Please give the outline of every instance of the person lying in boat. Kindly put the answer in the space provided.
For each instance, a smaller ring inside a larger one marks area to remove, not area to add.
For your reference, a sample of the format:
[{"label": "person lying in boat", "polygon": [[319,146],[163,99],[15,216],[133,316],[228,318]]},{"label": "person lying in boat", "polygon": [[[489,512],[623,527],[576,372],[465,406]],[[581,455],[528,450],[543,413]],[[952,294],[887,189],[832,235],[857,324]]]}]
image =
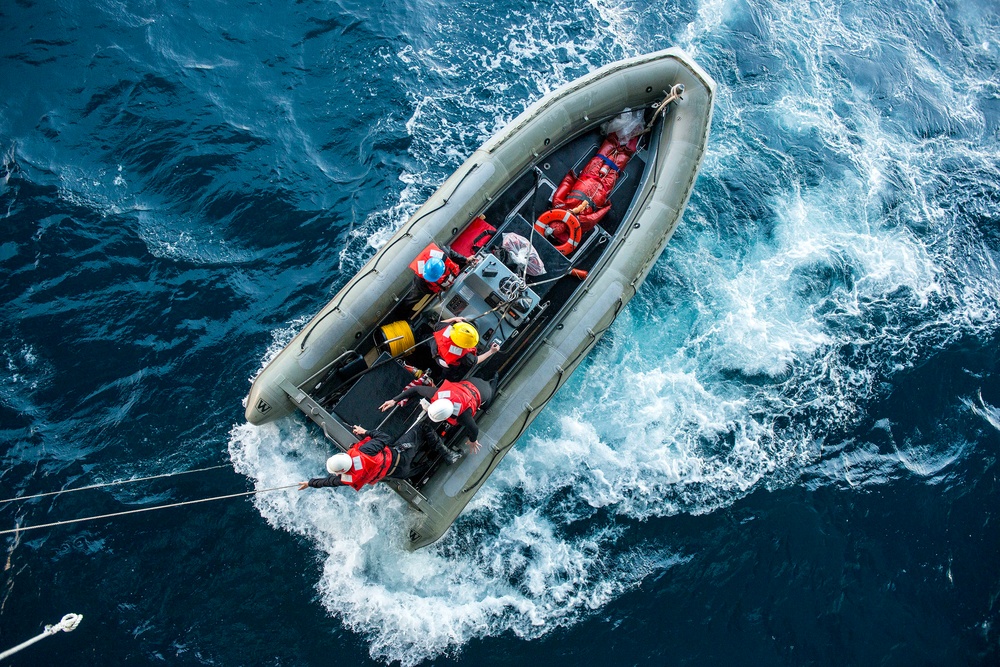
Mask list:
[{"label": "person lying in boat", "polygon": [[338,453],[327,459],[326,467],[330,476],[310,479],[299,484],[298,489],[349,486],[358,491],[366,484],[374,484],[383,479],[407,479],[424,474],[431,463],[430,458],[417,456],[426,447],[433,447],[445,453],[449,452],[436,432],[433,424],[422,420],[409,430],[394,443],[390,444],[391,436],[377,430],[369,431],[358,425],[352,426],[352,433],[363,438],[345,453]]},{"label": "person lying in boat", "polygon": [[402,302],[406,310],[412,310],[415,305],[427,295],[439,293],[451,286],[455,279],[468,262],[468,258],[454,251],[447,246],[441,247],[431,242],[410,264],[410,268],[414,273],[412,286]]},{"label": "person lying in boat", "polygon": [[[552,196],[553,211],[568,211],[576,217],[582,234],[588,232],[607,214],[611,207],[608,199],[618,179],[620,173],[635,153],[643,130],[642,112],[624,112],[608,123],[606,136],[597,153],[587,164],[578,176],[571,168]],[[570,237],[569,222],[558,220],[551,223],[550,229],[544,233],[559,243],[565,243]]]},{"label": "person lying in boat", "polygon": [[477,347],[480,337],[477,329],[462,316],[443,320],[437,326],[429,343],[433,357],[438,367],[435,375],[449,381],[458,381],[465,377],[476,365],[485,361],[500,349],[500,345],[495,342],[482,354],[477,354]]},{"label": "person lying in boat", "polygon": [[459,382],[443,381],[439,387],[420,385],[409,386],[395,397],[384,402],[379,409],[384,412],[392,408],[401,401],[419,396],[430,401],[427,411],[428,418],[437,425],[443,422],[453,426],[458,425],[465,427],[471,451],[478,452],[481,446],[478,441],[479,431],[475,418],[477,411],[491,400],[494,392],[492,385],[479,378],[471,378]]}]

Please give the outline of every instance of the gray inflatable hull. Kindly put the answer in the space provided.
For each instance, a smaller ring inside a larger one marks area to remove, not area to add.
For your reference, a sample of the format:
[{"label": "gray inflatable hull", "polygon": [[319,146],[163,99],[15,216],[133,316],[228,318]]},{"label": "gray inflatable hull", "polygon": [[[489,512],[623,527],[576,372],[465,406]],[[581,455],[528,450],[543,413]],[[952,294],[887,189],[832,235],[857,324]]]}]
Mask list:
[{"label": "gray inflatable hull", "polygon": [[[680,49],[670,49],[610,64],[546,95],[478,149],[427,201],[393,237],[256,378],[246,401],[246,419],[258,425],[296,412],[316,410],[307,398],[309,379],[355,345],[392,309],[413,280],[408,266],[429,243],[446,244],[513,181],[555,147],[626,108],[646,107],[664,98],[664,92],[679,82],[685,90],[653,135],[649,164],[615,238],[616,248],[601,260],[537,345],[531,347],[484,414],[477,415],[482,450],[440,470],[418,491],[405,484],[393,485],[417,512],[409,527],[409,545],[417,549],[441,537],[503,457],[609,327],[626,303],[633,297],[678,224],[691,193],[708,140],[716,83]],[[346,448],[353,439],[347,433],[312,414],[330,439]]]}]

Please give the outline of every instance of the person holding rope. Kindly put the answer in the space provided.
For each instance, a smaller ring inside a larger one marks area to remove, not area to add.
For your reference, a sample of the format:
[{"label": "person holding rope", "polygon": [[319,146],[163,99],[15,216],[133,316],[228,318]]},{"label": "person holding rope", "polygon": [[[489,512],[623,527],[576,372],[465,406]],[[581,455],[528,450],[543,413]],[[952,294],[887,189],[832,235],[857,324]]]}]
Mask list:
[{"label": "person holding rope", "polygon": [[364,485],[372,485],[383,479],[406,479],[424,474],[432,461],[428,456],[418,462],[418,455],[425,447],[430,446],[448,452],[432,424],[421,421],[390,445],[391,436],[378,430],[369,431],[358,425],[352,426],[352,433],[363,438],[344,453],[335,454],[327,460],[326,467],[330,474],[326,477],[314,478],[300,483],[298,489],[349,486],[359,492]]}]

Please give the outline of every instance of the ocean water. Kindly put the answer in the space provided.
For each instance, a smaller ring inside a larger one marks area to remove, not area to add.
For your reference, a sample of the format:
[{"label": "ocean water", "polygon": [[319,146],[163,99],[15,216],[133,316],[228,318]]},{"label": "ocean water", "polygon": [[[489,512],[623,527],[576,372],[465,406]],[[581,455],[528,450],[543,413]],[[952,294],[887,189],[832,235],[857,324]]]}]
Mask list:
[{"label": "ocean water", "polygon": [[667,1],[463,2],[132,3],[13,0],[0,4],[0,434],[0,499],[217,466],[210,471],[0,505],[0,530],[280,486],[320,474],[327,449],[320,434],[297,417],[259,428],[244,424],[241,402],[254,375],[472,151],[542,94],[605,63],[670,46],[684,47],[720,84],[709,150],[683,222],[639,293],[441,542],[411,555],[401,547],[402,502],[387,490],[291,490],[8,535],[0,601],[0,648],[12,647],[73,611],[85,617],[78,630],[46,639],[7,662],[13,665],[500,665],[1000,665],[1000,320],[1000,14],[994,2]]}]

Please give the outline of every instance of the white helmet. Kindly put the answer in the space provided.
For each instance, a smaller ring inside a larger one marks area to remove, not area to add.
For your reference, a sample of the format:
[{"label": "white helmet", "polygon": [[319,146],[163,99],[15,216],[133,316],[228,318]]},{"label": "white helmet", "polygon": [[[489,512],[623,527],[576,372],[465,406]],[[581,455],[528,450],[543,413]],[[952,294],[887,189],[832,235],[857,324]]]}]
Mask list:
[{"label": "white helmet", "polygon": [[352,459],[347,453],[339,453],[330,457],[326,463],[326,468],[330,474],[342,474],[351,470],[352,464]]},{"label": "white helmet", "polygon": [[442,398],[431,403],[427,409],[427,414],[430,420],[434,422],[441,422],[453,415],[454,407],[453,403],[448,399]]}]

